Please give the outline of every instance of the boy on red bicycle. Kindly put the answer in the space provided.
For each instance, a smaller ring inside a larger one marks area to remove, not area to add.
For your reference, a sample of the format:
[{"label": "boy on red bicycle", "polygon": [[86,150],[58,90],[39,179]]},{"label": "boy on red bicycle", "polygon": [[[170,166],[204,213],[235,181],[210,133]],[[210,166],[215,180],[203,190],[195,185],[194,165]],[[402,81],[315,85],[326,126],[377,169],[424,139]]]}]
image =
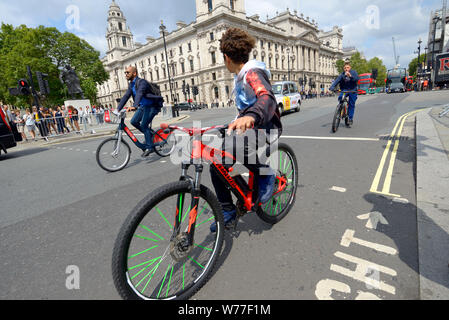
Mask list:
[{"label": "boy on red bicycle", "polygon": [[[280,137],[282,129],[280,115],[270,82],[271,74],[264,63],[254,60],[249,61],[249,56],[256,43],[255,39],[243,30],[236,28],[230,28],[225,32],[220,41],[220,50],[223,54],[226,67],[231,73],[235,74],[234,87],[235,102],[239,113],[237,118],[229,127],[228,134],[223,143],[223,149],[231,154],[253,173],[258,176],[259,186],[259,202],[263,204],[268,202],[273,194],[275,183],[275,172],[267,165],[261,164],[257,156],[255,163],[248,163],[247,159],[252,154],[257,153],[258,146],[254,138],[259,135],[258,129],[264,129],[268,132],[276,129]],[[225,226],[236,219],[236,209],[230,192],[221,181],[219,175],[213,167],[211,167],[211,179],[223,210]],[[216,226],[214,222],[210,228],[212,232],[216,232]],[[237,130],[237,135],[229,136],[233,130]],[[233,165],[226,165],[227,169]]]}]

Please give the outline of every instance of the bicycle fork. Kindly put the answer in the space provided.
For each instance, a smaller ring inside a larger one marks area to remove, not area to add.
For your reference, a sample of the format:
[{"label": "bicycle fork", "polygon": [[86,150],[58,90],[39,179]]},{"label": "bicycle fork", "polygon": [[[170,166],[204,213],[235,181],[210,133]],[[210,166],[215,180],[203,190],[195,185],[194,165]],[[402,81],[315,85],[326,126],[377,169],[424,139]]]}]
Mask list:
[{"label": "bicycle fork", "polygon": [[[181,181],[190,181],[192,188],[192,198],[190,206],[188,209],[188,217],[189,221],[187,230],[184,232],[187,236],[183,244],[182,243],[183,249],[187,250],[193,246],[194,242],[194,237],[197,217],[198,215],[199,199],[201,191],[201,177],[203,170],[203,165],[195,165],[195,177],[193,178],[188,176],[187,172],[191,164],[182,164],[182,172]],[[174,226],[174,231],[172,236],[171,241],[173,241],[180,235],[181,231],[181,224],[184,219],[183,217],[185,194],[179,194],[178,196],[176,210],[176,216]]]}]

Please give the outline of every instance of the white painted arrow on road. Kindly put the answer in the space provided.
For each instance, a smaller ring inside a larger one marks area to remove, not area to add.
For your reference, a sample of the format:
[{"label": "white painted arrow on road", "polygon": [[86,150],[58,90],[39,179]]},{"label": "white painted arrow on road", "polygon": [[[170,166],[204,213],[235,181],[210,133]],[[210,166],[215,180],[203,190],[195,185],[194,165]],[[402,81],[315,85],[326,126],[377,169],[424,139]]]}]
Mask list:
[{"label": "white painted arrow on road", "polygon": [[359,215],[357,218],[361,220],[368,220],[366,227],[370,229],[377,229],[377,225],[380,223],[385,225],[389,224],[385,217],[379,212],[375,211],[377,212],[366,213],[368,214]]}]

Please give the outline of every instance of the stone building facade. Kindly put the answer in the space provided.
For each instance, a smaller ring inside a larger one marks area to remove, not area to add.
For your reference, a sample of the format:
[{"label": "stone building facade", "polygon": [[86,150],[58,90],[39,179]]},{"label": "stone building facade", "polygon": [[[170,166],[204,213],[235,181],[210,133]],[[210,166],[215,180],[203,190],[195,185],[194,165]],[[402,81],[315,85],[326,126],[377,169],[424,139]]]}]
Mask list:
[{"label": "stone building facade", "polygon": [[[135,42],[123,12],[115,1],[111,3],[108,14],[108,26],[106,34],[109,49],[102,61],[106,70],[110,75],[110,79],[98,87],[98,102],[104,105],[117,106],[116,99],[122,97],[128,86],[123,70],[130,65],[136,66],[140,77],[159,84],[166,103],[183,102],[188,99],[182,92],[183,83],[199,87],[199,95],[193,99],[210,105],[215,102],[224,103],[232,99],[233,77],[225,68],[223,57],[219,49],[219,40],[228,27],[238,27],[246,30],[257,39],[257,44],[250,57],[265,62],[272,74],[272,82],[290,79],[296,82],[307,77],[304,89],[327,90],[337,75],[335,62],[343,56],[343,39],[342,28],[336,27],[327,32],[318,29],[318,23],[301,14],[287,10],[263,22],[258,15],[246,17],[244,0],[196,0],[196,20],[189,24],[179,21],[176,30],[165,33],[168,58],[165,52],[162,30],[158,39],[147,37],[145,45]],[[172,91],[170,91],[169,73],[172,79]]]}]

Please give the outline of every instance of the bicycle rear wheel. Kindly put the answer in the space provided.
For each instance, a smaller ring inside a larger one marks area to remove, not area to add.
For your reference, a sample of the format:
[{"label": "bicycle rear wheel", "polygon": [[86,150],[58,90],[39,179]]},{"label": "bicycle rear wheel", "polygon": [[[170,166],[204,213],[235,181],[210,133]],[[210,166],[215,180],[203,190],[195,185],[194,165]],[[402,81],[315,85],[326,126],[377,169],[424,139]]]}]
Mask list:
[{"label": "bicycle rear wheel", "polygon": [[[190,182],[180,181],[165,186],[146,197],[132,211],[123,225],[117,238],[113,252],[112,265],[112,272],[115,285],[122,298],[127,299],[162,300],[187,299],[197,292],[209,279],[214,268],[223,243],[223,217],[221,207],[215,195],[207,187],[202,186],[197,211],[194,245],[187,249],[180,247],[184,242],[190,219],[192,191]],[[210,233],[209,226],[214,220],[217,224],[217,233]],[[179,221],[181,227],[178,234],[174,234],[173,222]]]},{"label": "bicycle rear wheel", "polygon": [[165,130],[161,129],[154,135],[153,143],[157,146],[155,146],[155,151],[158,155],[162,157],[166,157],[172,154],[175,148],[176,144],[176,139],[174,135],[172,135],[173,131],[167,132],[166,134]]},{"label": "bicycle rear wheel", "polygon": [[[295,203],[298,184],[298,173],[299,169],[296,157],[291,147],[283,143],[280,143],[277,151],[272,153],[269,159],[269,163],[274,170],[274,164],[277,164],[277,176],[285,179],[287,183],[283,191],[275,194],[269,202],[259,207],[256,213],[262,220],[270,224],[275,224],[282,220],[290,211]],[[278,181],[274,189],[278,190]]]},{"label": "bicycle rear wheel", "polygon": [[120,141],[116,138],[111,138],[102,142],[97,149],[96,156],[96,160],[100,167],[106,171],[111,172],[117,172],[125,168],[130,161],[131,149],[129,145],[123,140]]}]

